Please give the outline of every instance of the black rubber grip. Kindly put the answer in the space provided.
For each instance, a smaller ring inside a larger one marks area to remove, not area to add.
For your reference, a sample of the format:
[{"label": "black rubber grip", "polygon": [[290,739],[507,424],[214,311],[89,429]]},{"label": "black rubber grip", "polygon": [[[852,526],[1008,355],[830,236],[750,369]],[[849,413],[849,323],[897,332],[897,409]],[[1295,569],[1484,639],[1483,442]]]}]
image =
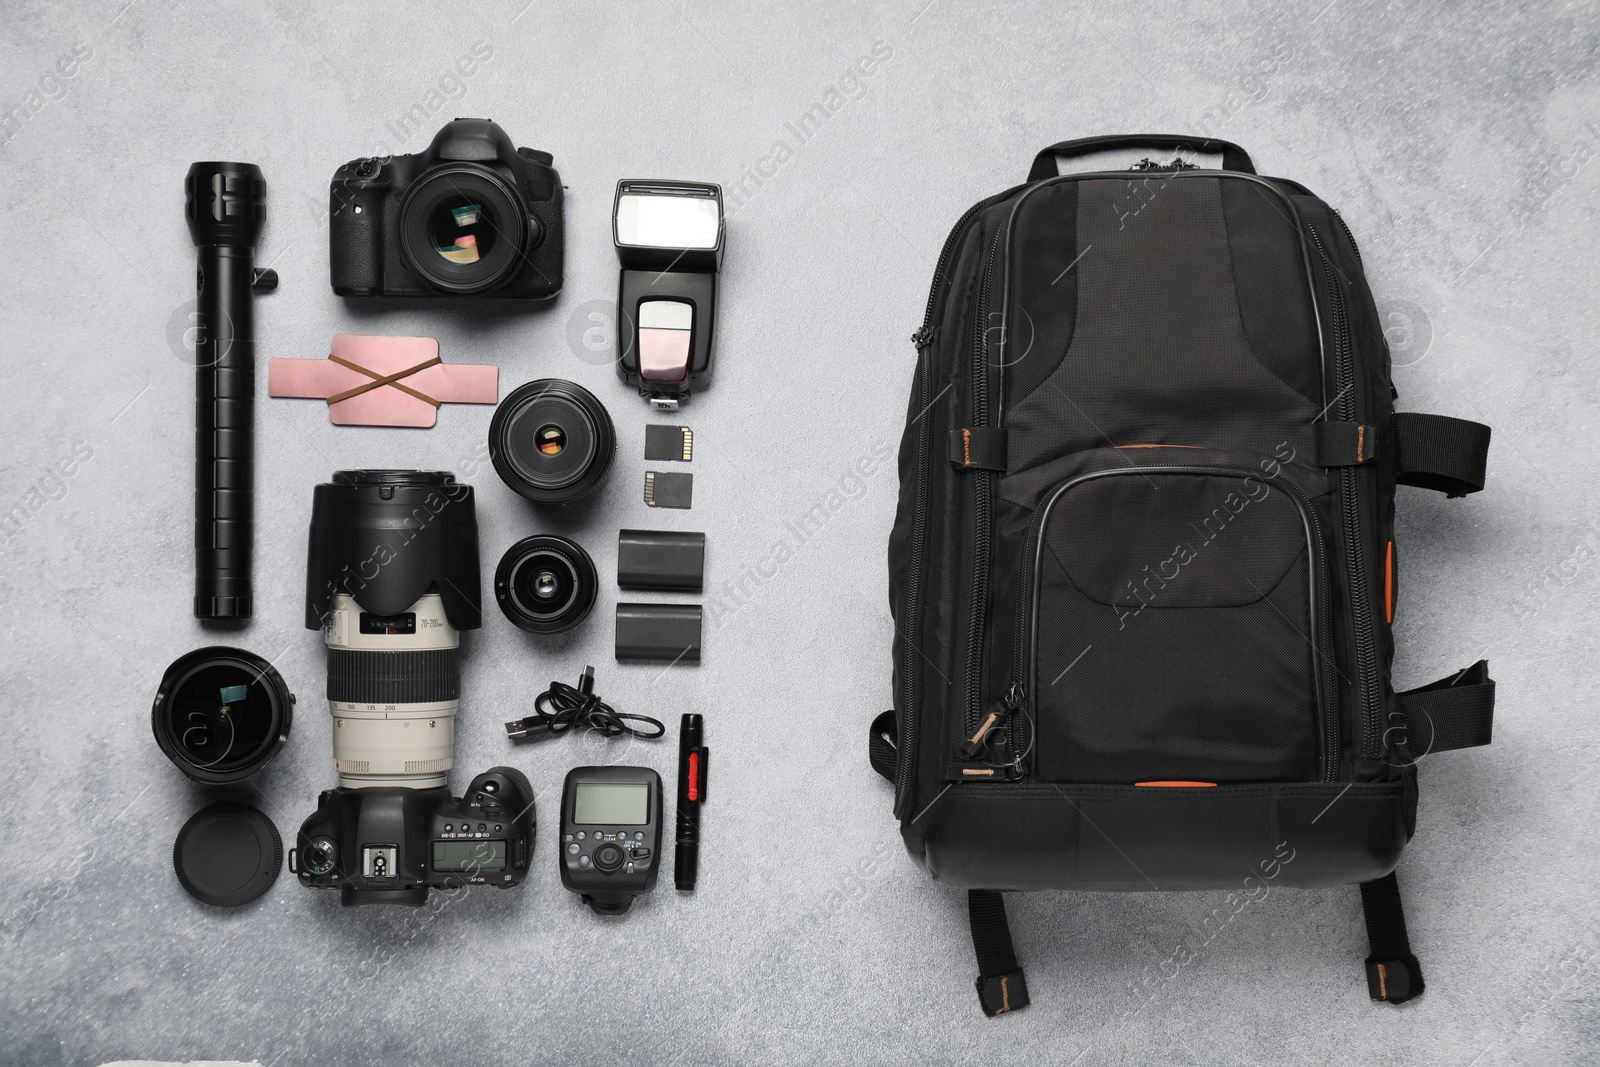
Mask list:
[{"label": "black rubber grip", "polygon": [[450,649],[419,651],[357,651],[329,649],[327,697],[331,701],[364,704],[414,704],[458,700],[460,690],[460,649]]},{"label": "black rubber grip", "polygon": [[253,468],[254,342],[252,295],[253,264],[250,250],[214,247],[200,250],[198,324],[204,335],[196,348],[195,515],[196,559],[195,616],[202,618],[249,618],[252,613]]}]

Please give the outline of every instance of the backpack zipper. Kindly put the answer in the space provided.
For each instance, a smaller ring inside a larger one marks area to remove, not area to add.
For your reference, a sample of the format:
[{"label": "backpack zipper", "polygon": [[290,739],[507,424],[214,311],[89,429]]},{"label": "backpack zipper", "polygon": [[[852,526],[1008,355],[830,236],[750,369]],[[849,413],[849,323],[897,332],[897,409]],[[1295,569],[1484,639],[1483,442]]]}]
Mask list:
[{"label": "backpack zipper", "polygon": [[[1260,478],[1291,497],[1310,532],[1308,567],[1311,574],[1319,624],[1313,647],[1323,782],[1338,781],[1341,750],[1337,709],[1337,691],[1333,682],[1332,614],[1326,555],[1327,542],[1320,520],[1302,491],[1290,480],[1273,476],[1259,469],[1230,465],[1136,467],[1140,474],[1218,474]],[[1018,574],[1027,575],[1028,591],[1019,598],[1008,693],[962,749],[973,759],[983,747],[981,743],[967,750],[1005,724],[1012,730],[1011,747],[1015,746],[1015,712],[1026,705],[1034,736],[1038,732],[1037,709],[1028,699],[1025,679],[1031,678],[1035,650],[1033,628],[1038,596],[1038,545],[1045,514],[1065,491],[1086,480],[1131,473],[1120,469],[1082,474],[1057,487],[1034,511],[1023,547],[1023,560]],[[1027,777],[1019,758],[1014,777]],[[1035,743],[1030,737],[1030,752]]]},{"label": "backpack zipper", "polygon": [[[1371,605],[1367,587],[1360,511],[1357,496],[1357,469],[1353,467],[1337,468],[1337,480],[1346,551],[1347,573],[1355,637],[1357,701],[1362,728],[1360,750],[1367,755],[1376,755],[1373,743],[1380,730],[1380,700],[1376,685],[1376,652]],[[1349,333],[1344,296],[1328,252],[1314,227],[1307,224],[1306,229],[1321,258],[1330,295],[1335,347],[1335,378],[1337,415],[1342,421],[1355,422],[1359,416],[1356,403],[1352,345]]]},{"label": "backpack zipper", "polygon": [[[986,739],[990,730],[983,730],[982,685],[982,665],[983,633],[987,612],[988,584],[991,548],[992,471],[978,470],[971,475],[976,478],[974,505],[974,563],[965,666],[966,694],[965,737]],[[972,417],[974,427],[989,426],[989,366],[986,357],[986,342],[992,294],[992,280],[1002,233],[997,232],[991,245],[980,288],[974,337],[972,373],[973,389]]]},{"label": "backpack zipper", "polygon": [[1337,209],[1330,209],[1333,217],[1337,222],[1344,233],[1355,255],[1358,265],[1363,264],[1361,253],[1352,231]]},{"label": "backpack zipper", "polygon": [[[941,293],[946,269],[959,235],[987,201],[981,201],[971,206],[959,219],[948,235],[937,262],[923,322],[912,336],[918,359],[918,431],[917,468],[914,497],[911,556],[908,562],[905,602],[906,608],[903,641],[910,642],[920,639],[921,582],[926,538],[929,451],[930,365],[928,354],[934,339],[933,316]],[[897,767],[894,814],[900,817],[914,774],[917,748],[918,716],[921,694],[920,670],[908,668],[902,672],[902,691],[900,705],[904,710],[897,734]]]}]

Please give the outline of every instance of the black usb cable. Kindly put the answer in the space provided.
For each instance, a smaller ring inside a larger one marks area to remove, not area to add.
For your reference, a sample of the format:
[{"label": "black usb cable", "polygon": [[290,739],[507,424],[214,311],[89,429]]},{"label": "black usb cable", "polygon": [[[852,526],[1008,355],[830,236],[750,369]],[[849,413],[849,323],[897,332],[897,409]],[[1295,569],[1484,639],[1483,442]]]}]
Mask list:
[{"label": "black usb cable", "polygon": [[[536,698],[534,714],[504,723],[507,734],[512,740],[541,740],[563,734],[576,728],[586,728],[610,737],[626,734],[643,739],[657,739],[664,735],[665,727],[661,721],[645,715],[618,712],[594,693],[594,667],[586,666],[576,687],[557,681]],[[638,728],[629,723],[644,724]]]}]

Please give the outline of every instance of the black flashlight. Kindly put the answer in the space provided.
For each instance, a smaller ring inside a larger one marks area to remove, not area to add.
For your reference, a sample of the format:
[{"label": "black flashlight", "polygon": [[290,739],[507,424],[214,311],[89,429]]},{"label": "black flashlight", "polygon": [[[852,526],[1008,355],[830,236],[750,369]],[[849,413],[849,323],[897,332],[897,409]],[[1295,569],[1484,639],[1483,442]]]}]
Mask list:
[{"label": "black flashlight", "polygon": [[254,327],[252,293],[275,289],[278,277],[271,269],[255,269],[252,255],[263,225],[265,181],[257,165],[236,162],[198,162],[191,165],[186,180],[186,219],[198,252],[197,291],[195,507],[196,567],[194,615],[202,619],[246,619],[252,615]]}]

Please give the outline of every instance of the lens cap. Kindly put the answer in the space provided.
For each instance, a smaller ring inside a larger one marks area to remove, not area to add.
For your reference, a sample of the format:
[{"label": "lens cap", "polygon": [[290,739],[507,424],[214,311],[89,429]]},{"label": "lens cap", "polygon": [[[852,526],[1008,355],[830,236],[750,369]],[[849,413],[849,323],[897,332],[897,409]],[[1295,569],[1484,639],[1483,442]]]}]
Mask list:
[{"label": "lens cap", "polygon": [[181,885],[194,899],[218,907],[237,907],[258,899],[272,886],[283,863],[282,838],[271,821],[257,809],[241,803],[217,803],[202,810],[189,819],[177,836],[173,853],[174,868]]},{"label": "lens cap", "polygon": [[224,646],[211,646],[192,651],[176,660],[165,672],[152,707],[152,729],[157,742],[172,762],[190,778],[209,785],[239,781],[264,767],[287,741],[295,698],[271,663],[248,651]]},{"label": "lens cap", "polygon": [[532,501],[563,504],[589,493],[604,479],[612,464],[616,446],[614,424],[601,402],[590,392],[569,380],[543,379],[520,386],[501,401],[492,420],[489,433],[490,456],[497,473],[510,488]]}]

